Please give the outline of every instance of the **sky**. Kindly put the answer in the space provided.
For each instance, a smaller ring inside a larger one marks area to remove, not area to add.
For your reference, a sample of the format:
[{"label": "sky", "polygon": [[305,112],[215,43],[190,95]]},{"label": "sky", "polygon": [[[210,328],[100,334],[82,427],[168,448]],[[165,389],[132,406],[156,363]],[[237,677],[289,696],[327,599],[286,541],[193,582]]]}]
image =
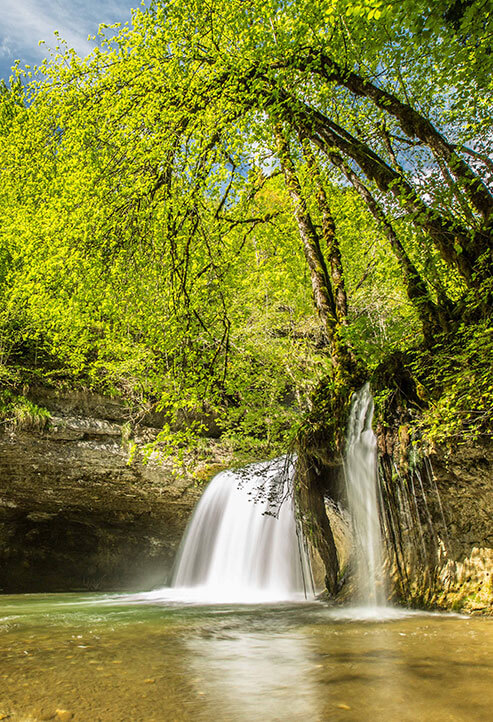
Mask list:
[{"label": "sky", "polygon": [[[94,45],[87,40],[89,34],[95,35],[100,23],[124,22],[130,19],[131,7],[139,7],[141,0],[0,0],[0,78],[9,79],[10,69],[16,59],[20,59],[22,64],[38,65],[47,53],[46,48],[57,45],[53,33],[56,29],[62,38],[81,55],[86,56]],[[39,45],[39,40],[44,40],[46,45]]]}]

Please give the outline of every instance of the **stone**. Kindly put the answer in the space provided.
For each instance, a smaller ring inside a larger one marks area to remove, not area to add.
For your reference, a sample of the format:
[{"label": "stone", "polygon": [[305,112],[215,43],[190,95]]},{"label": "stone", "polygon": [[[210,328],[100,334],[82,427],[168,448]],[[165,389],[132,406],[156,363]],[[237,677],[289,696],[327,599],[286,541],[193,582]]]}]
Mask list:
[{"label": "stone", "polygon": [[69,721],[73,719],[73,714],[71,711],[64,709],[57,709],[55,713],[55,719],[59,722],[71,722]]},{"label": "stone", "polygon": [[[465,442],[455,448],[436,447],[425,461],[417,459],[417,467],[406,472],[395,473],[398,467],[391,455],[381,460],[381,468],[394,470],[382,485],[383,503],[390,510],[386,516],[387,548],[393,598],[414,606],[437,608],[493,616],[493,592],[490,581],[493,570],[493,446],[490,440]],[[390,520],[392,529],[387,528]]]},{"label": "stone", "polygon": [[[134,588],[150,588],[165,583],[185,527],[201,492],[192,474],[177,477],[172,472],[171,463],[142,463],[138,452],[133,462],[128,465],[128,451],[122,441],[132,410],[122,401],[82,392],[61,392],[43,388],[30,391],[32,402],[49,410],[56,423],[42,430],[0,428],[0,593],[16,593],[111,590]],[[160,429],[142,425],[132,431],[138,448],[155,437]]]}]

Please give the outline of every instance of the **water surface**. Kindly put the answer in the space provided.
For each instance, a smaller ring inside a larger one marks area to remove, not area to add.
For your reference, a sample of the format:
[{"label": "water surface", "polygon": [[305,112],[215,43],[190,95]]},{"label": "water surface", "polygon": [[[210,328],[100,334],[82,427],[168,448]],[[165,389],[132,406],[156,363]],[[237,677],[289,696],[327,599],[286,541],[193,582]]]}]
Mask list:
[{"label": "water surface", "polygon": [[118,597],[79,595],[30,595],[0,597],[0,720],[6,714],[9,721],[52,719],[57,709],[73,714],[73,719],[86,722],[189,721],[238,722],[295,722],[335,720],[360,721],[472,721],[493,719],[493,620],[441,615],[409,614],[384,609],[384,620],[363,610],[332,609],[319,603],[291,605],[223,606],[202,607],[152,600],[144,596]]}]

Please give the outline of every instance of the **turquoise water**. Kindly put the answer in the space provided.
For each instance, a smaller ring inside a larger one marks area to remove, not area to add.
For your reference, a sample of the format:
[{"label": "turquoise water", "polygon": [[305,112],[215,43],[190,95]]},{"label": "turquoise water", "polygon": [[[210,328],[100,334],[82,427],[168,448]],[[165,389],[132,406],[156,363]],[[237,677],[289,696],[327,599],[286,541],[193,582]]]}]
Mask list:
[{"label": "turquoise water", "polygon": [[36,595],[0,597],[0,720],[74,719],[86,722],[155,721],[271,722],[343,720],[354,721],[485,721],[493,718],[493,620],[382,610],[386,618],[367,618],[364,610],[333,609],[320,603],[290,605],[224,606],[203,607],[151,601],[143,595],[129,596],[87,595]]}]

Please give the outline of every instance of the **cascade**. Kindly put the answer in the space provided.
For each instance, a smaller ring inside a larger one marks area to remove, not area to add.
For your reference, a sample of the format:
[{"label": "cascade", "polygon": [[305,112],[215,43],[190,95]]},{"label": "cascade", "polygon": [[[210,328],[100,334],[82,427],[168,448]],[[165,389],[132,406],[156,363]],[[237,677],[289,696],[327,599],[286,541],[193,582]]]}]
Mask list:
[{"label": "cascade", "polygon": [[292,490],[293,465],[282,458],[271,462],[256,463],[241,471],[223,471],[212,480],[198,503],[181,544],[168,596],[202,602],[265,602],[308,599],[314,596],[309,563],[301,533],[297,527]]},{"label": "cascade", "polygon": [[373,401],[369,386],[367,384],[354,395],[349,418],[345,464],[344,463],[349,508],[352,519],[356,568],[356,587],[360,603],[369,607],[385,606],[386,596],[382,568],[382,543],[379,514],[379,501],[377,477],[377,441],[372,429]]}]

